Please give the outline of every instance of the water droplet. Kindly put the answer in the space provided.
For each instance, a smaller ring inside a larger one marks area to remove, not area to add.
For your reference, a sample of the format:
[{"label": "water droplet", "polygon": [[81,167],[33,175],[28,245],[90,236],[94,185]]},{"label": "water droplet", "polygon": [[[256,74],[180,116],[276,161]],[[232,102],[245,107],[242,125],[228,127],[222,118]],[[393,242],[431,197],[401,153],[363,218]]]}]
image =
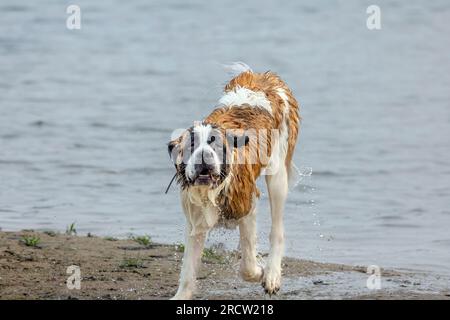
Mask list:
[{"label": "water droplet", "polygon": [[302,167],[300,170],[301,175],[304,176],[311,176],[312,174],[312,167]]}]

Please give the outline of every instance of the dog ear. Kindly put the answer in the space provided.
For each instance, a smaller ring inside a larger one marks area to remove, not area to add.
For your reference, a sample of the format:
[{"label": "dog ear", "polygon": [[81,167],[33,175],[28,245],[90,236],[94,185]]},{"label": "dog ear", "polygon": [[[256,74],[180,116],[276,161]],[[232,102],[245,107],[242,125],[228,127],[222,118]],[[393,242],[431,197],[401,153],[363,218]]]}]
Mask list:
[{"label": "dog ear", "polygon": [[175,141],[170,141],[168,144],[168,150],[169,156],[172,160],[173,158],[173,152],[178,143],[174,140]]},{"label": "dog ear", "polygon": [[185,153],[183,149],[184,149],[188,139],[191,136],[192,128],[190,128],[186,130],[177,138],[169,142],[167,146],[168,146],[168,150],[169,156],[172,161],[175,165],[175,166],[183,162],[184,159],[180,159],[179,155]]},{"label": "dog ear", "polygon": [[169,142],[168,145],[168,151],[170,159],[175,163],[177,159],[179,153],[181,149],[181,147],[180,149],[182,137],[180,137],[176,139]]}]

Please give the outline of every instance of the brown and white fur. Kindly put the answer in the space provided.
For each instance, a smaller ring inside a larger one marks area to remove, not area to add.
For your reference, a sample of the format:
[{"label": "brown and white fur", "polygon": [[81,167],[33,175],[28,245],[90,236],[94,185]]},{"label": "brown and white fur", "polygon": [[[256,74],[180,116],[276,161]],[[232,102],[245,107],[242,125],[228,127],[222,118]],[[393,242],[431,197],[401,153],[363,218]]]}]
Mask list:
[{"label": "brown and white fur", "polygon": [[[299,129],[299,121],[298,104],[288,86],[273,72],[254,73],[245,64],[235,65],[241,72],[228,83],[216,109],[201,122],[196,123],[179,137],[169,143],[169,152],[177,170],[177,180],[181,187],[181,202],[186,218],[186,236],[185,249],[178,290],[173,299],[191,299],[194,293],[197,271],[208,232],[217,225],[227,225],[231,222],[238,224],[240,233],[240,247],[242,254],[240,272],[244,280],[261,282],[266,293],[273,294],[279,291],[281,283],[281,263],[284,247],[283,211],[288,191],[288,182],[292,167],[292,159]],[[259,195],[256,183],[257,178],[264,173],[267,184],[272,222],[270,237],[270,251],[265,268],[257,263],[256,239],[257,240],[255,203]],[[250,131],[274,131],[279,134],[270,134],[248,137],[245,132]],[[265,146],[266,159],[258,146]]]}]

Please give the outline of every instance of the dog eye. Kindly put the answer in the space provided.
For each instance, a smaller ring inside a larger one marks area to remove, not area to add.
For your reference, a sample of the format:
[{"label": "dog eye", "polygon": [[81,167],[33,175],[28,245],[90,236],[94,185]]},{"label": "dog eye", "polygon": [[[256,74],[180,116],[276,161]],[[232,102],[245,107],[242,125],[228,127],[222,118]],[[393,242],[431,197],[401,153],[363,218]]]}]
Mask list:
[{"label": "dog eye", "polygon": [[209,144],[213,143],[215,140],[215,136],[211,136],[207,142]]}]

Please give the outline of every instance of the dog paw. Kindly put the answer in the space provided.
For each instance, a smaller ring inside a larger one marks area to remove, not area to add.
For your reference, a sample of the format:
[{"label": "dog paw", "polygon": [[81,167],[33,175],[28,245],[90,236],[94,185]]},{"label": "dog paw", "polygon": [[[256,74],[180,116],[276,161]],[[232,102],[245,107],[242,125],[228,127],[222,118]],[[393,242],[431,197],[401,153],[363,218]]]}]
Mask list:
[{"label": "dog paw", "polygon": [[240,273],[243,280],[250,282],[258,282],[262,279],[264,272],[263,268],[260,266],[254,266],[256,267],[250,269],[242,268],[241,269]]},{"label": "dog paw", "polygon": [[271,270],[265,270],[262,282],[262,286],[264,289],[266,294],[272,295],[277,293],[280,289],[281,285],[281,271],[279,270],[269,269]]},{"label": "dog paw", "polygon": [[188,292],[178,292],[169,300],[191,300],[192,298],[192,293]]}]

